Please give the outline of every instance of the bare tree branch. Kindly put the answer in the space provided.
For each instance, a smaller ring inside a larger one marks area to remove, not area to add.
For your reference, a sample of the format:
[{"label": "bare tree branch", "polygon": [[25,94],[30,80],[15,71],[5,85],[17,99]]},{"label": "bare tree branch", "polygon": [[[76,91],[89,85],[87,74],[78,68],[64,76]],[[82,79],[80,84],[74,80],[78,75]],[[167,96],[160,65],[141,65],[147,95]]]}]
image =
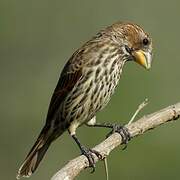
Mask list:
[{"label": "bare tree branch", "polygon": [[[154,113],[145,116],[134,122],[130,124],[126,125],[132,138],[141,135],[147,131],[155,128],[160,125],[165,123],[171,121],[178,119],[180,115],[180,103],[176,104],[168,107]],[[82,155],[70,161],[52,177],[51,180],[72,180],[84,169],[88,167],[88,161],[86,157]],[[114,133],[109,137],[99,144],[92,149],[94,149],[99,152],[105,157],[109,155],[109,154],[113,149],[123,143],[120,135],[118,133]],[[99,158],[95,157],[95,162],[97,162]]]}]

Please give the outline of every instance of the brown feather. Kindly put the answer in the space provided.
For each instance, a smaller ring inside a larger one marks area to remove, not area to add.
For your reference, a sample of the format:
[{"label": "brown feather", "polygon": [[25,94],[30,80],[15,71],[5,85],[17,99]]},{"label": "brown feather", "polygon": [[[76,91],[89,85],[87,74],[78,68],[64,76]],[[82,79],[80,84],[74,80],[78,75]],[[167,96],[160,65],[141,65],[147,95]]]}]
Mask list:
[{"label": "brown feather", "polygon": [[60,78],[52,96],[50,103],[48,112],[47,117],[47,122],[48,124],[48,120],[52,119],[55,114],[55,113],[64,99],[67,95],[69,93],[80,78],[82,74],[81,69],[75,70],[77,71],[72,71],[72,69],[69,64],[69,61],[64,68]]},{"label": "brown feather", "polygon": [[19,170],[16,178],[19,179],[22,177],[28,177],[35,171],[46,152],[51,143],[52,142],[47,139],[46,140],[46,135],[42,133],[41,133],[38,138],[37,140],[31,149],[26,158],[21,166]]}]

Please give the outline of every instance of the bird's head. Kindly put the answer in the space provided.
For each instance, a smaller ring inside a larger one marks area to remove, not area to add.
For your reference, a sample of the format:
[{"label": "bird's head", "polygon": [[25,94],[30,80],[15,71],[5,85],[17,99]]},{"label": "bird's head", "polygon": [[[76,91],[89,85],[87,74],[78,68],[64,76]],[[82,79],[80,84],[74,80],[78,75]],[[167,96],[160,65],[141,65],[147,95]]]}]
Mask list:
[{"label": "bird's head", "polygon": [[139,26],[135,24],[129,23],[125,23],[120,22],[113,24],[110,28],[110,29],[113,40],[114,41],[119,44],[119,45],[123,51],[123,53],[125,57],[124,59],[133,61],[132,60],[136,62],[142,66],[147,69],[150,69],[152,61],[152,41],[148,34]]}]

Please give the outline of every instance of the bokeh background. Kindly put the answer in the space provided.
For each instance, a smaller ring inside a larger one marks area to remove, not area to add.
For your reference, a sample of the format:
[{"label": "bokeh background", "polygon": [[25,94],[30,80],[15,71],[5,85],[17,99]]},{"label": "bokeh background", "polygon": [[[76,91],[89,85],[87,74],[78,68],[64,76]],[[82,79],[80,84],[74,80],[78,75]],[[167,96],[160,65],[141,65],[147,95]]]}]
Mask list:
[{"label": "bokeh background", "polygon": [[[64,64],[75,50],[102,28],[119,20],[136,22],[142,26],[151,34],[154,44],[154,56],[153,67],[149,72],[134,63],[128,63],[124,70],[120,84],[110,103],[105,110],[98,114],[98,121],[109,121],[124,123],[128,121],[137,107],[145,98],[149,98],[149,104],[139,115],[139,117],[143,115],[157,110],[177,102],[180,100],[180,54],[179,37],[180,27],[180,1],[161,1],[153,0],[149,1],[139,0],[134,1],[112,0],[111,1],[97,0],[86,1],[80,0],[32,0],[26,1],[0,0],[0,98],[1,102],[0,115],[0,179],[7,180],[13,180],[20,165],[33,144],[44,123],[45,118],[50,98],[55,87]],[[171,178],[178,180],[180,179],[180,144],[179,140],[180,128],[180,122],[170,123],[140,137],[134,139],[129,145],[127,150],[116,149],[108,158],[110,179],[141,180],[167,180]],[[79,150],[67,133],[66,133],[52,145],[35,174],[31,178],[31,180],[47,180],[60,168],[69,160],[75,157],[79,154]],[[91,147],[103,140],[107,131],[98,129],[90,129],[86,127],[78,129],[78,135],[82,142]],[[98,179],[105,179],[104,167],[102,162],[99,162],[95,174],[90,174],[88,170],[84,171],[77,179],[81,180]]]}]

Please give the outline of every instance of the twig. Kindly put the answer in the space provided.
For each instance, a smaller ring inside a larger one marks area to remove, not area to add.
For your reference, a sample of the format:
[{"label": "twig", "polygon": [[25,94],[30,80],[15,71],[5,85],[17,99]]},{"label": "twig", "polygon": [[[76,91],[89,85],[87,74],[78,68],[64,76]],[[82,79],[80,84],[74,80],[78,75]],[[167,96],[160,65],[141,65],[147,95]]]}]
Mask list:
[{"label": "twig", "polygon": [[[178,119],[180,115],[180,103],[176,104],[168,107],[156,112],[143,117],[137,120],[137,121],[125,126],[127,127],[132,138],[142,134],[149,130],[156,128],[156,127],[165,123],[171,121]],[[82,155],[70,161],[52,177],[51,180],[72,180],[83,170],[88,167],[88,161],[86,157]],[[121,144],[122,144],[122,140],[120,135],[117,133],[113,134],[98,145],[93,148],[94,149],[99,152],[105,157],[107,157],[112,150]],[[95,157],[95,162],[97,162],[99,158]]]},{"label": "twig", "polygon": [[138,108],[135,112],[131,119],[128,123],[129,126],[132,122],[133,122],[135,118],[138,114],[148,103],[148,99],[146,98],[138,107]]},{"label": "twig", "polygon": [[104,163],[105,170],[106,176],[106,180],[109,180],[109,174],[107,161],[107,157],[106,157],[103,159]]}]

